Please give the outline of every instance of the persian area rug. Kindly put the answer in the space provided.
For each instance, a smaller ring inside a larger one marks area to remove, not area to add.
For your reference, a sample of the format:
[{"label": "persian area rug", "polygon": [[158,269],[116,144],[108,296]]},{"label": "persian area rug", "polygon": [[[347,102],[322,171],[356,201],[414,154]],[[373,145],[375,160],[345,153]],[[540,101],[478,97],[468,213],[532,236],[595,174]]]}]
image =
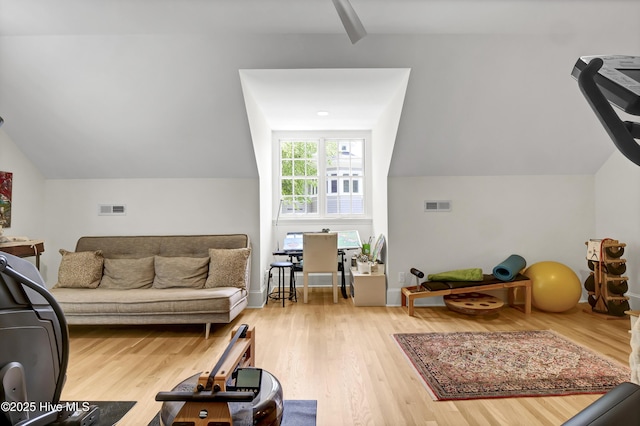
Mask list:
[{"label": "persian area rug", "polygon": [[605,393],[617,385],[630,379],[630,369],[614,361],[606,359],[587,348],[570,341],[555,332],[535,330],[537,331],[494,332],[418,333],[392,335],[397,343],[424,381],[433,399],[440,401],[513,397],[554,396],[595,393]]}]

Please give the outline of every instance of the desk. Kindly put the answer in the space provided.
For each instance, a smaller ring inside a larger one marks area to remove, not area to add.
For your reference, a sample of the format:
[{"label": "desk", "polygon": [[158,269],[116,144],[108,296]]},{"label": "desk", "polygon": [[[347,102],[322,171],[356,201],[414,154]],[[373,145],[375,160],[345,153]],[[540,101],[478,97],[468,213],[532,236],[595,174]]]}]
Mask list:
[{"label": "desk", "polygon": [[29,257],[36,256],[36,266],[39,271],[40,267],[40,255],[44,250],[44,241],[38,240],[28,240],[26,241],[11,241],[3,243],[0,243],[0,251],[2,251],[18,257]]},{"label": "desk", "polygon": [[[343,298],[347,299],[348,297],[346,286],[345,269],[344,263],[345,251],[342,249],[338,249],[338,254],[341,259],[339,263],[338,268],[341,272],[341,290]],[[290,261],[295,265],[297,263],[292,261],[294,256],[298,259],[303,257],[303,250],[280,250],[272,253],[275,256],[288,256]]]}]

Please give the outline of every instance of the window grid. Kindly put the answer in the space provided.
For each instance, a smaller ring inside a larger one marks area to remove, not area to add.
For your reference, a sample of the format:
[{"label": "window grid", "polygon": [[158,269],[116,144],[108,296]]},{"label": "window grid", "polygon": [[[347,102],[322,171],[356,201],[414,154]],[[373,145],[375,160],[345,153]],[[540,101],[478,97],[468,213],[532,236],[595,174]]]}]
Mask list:
[{"label": "window grid", "polygon": [[[279,139],[280,180],[279,194],[283,204],[281,214],[296,216],[351,216],[364,214],[364,147],[365,142],[363,138],[328,139],[319,138],[315,139]],[[320,194],[318,188],[325,188]]]}]

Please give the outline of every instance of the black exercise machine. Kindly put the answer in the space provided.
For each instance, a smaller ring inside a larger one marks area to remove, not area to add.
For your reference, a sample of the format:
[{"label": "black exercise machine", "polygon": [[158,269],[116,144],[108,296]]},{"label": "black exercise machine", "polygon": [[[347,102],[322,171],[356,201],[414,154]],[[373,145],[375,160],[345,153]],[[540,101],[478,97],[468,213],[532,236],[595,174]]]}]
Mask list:
[{"label": "black exercise machine", "polygon": [[[640,136],[640,124],[632,121],[622,121],[611,105],[612,104],[631,115],[640,115],[640,56],[604,55],[602,56],[584,56],[577,61],[571,74],[577,79],[581,91],[594,112],[620,152],[636,165],[640,165],[640,146],[636,141]],[[640,386],[627,382],[619,385],[595,401],[564,424],[566,426],[587,426],[622,424],[636,425],[640,424],[640,411],[637,407],[640,403]]]},{"label": "black exercise machine", "polygon": [[60,398],[66,376],[69,351],[69,340],[66,320],[60,307],[48,290],[35,266],[28,261],[3,252],[0,256],[0,343],[0,424],[13,426],[68,425],[80,424],[90,426],[98,423],[99,411],[97,407],[84,404],[61,402]]},{"label": "black exercise machine", "polygon": [[616,55],[601,56],[583,56],[576,62],[571,74],[577,79],[579,87],[587,101],[620,152],[635,164],[640,166],[640,146],[636,141],[640,136],[640,123],[629,121],[623,121],[613,109],[612,104],[629,114],[640,115],[640,57]]}]

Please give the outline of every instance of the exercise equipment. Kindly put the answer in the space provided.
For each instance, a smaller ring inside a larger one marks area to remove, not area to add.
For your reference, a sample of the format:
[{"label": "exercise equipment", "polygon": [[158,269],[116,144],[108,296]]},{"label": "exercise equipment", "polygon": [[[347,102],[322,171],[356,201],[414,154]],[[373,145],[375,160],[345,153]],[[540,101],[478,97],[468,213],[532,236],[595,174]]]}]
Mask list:
[{"label": "exercise equipment", "polygon": [[452,311],[464,314],[482,316],[496,313],[504,306],[504,302],[500,298],[486,294],[473,292],[474,293],[456,294],[447,295],[443,297],[445,305]]},{"label": "exercise equipment", "polygon": [[526,261],[523,257],[516,254],[512,254],[506,259],[502,262],[495,266],[492,272],[494,276],[498,279],[502,281],[512,281],[518,274],[522,270],[526,267]]},{"label": "exercise equipment", "polygon": [[589,295],[588,301],[591,307],[592,312],[619,317],[625,317],[625,311],[630,310],[629,297],[624,295],[628,290],[628,277],[621,275],[626,272],[626,259],[622,258],[626,244],[610,238],[593,240],[586,241],[587,248],[587,260],[591,271],[589,276],[585,281],[584,286]]},{"label": "exercise equipment", "polygon": [[530,266],[522,273],[532,280],[532,302],[533,306],[541,310],[551,312],[563,312],[575,307],[580,299],[582,292],[580,280],[573,270],[561,263],[553,261],[541,261]]},{"label": "exercise equipment", "polygon": [[3,252],[0,256],[0,343],[0,400],[2,407],[0,414],[0,424],[16,426],[57,425],[81,425],[86,426],[97,425],[99,421],[99,409],[95,406],[87,406],[83,404],[59,402],[65,379],[69,353],[69,339],[67,325],[63,312],[55,299],[49,292],[35,266],[28,261]]},{"label": "exercise equipment", "polygon": [[160,414],[160,421],[162,426],[237,426],[241,425],[276,426],[281,424],[283,412],[283,398],[282,387],[276,378],[268,372],[254,367],[255,353],[255,329],[244,324],[233,330],[231,341],[214,367],[209,371],[192,376],[179,384],[171,391],[157,393],[155,400],[164,402]]},{"label": "exercise equipment", "polygon": [[[512,281],[508,282],[499,280],[491,275],[484,275],[482,281],[426,281],[420,284],[420,279],[424,278],[424,273],[416,268],[411,268],[409,272],[416,277],[416,286],[402,287],[401,292],[401,306],[408,306],[408,315],[414,316],[414,304],[416,299],[431,297],[466,294],[476,292],[504,289],[507,289],[507,297],[508,305],[522,311],[527,315],[531,313],[531,296],[532,280],[525,276],[520,274]],[[524,290],[524,305],[516,305],[516,289],[521,288]]]},{"label": "exercise equipment", "polygon": [[448,281],[479,282],[483,280],[484,276],[481,268],[468,268],[466,269],[461,269],[437,273],[428,275],[427,279],[431,281]]},{"label": "exercise equipment", "polygon": [[622,121],[611,105],[612,104],[632,115],[640,115],[640,57],[634,56],[612,55],[602,55],[598,56],[586,56],[580,57],[574,66],[571,75],[576,78],[581,91],[592,109],[620,152],[635,164],[640,166],[640,146],[636,141],[640,136],[640,123],[629,121]]}]

